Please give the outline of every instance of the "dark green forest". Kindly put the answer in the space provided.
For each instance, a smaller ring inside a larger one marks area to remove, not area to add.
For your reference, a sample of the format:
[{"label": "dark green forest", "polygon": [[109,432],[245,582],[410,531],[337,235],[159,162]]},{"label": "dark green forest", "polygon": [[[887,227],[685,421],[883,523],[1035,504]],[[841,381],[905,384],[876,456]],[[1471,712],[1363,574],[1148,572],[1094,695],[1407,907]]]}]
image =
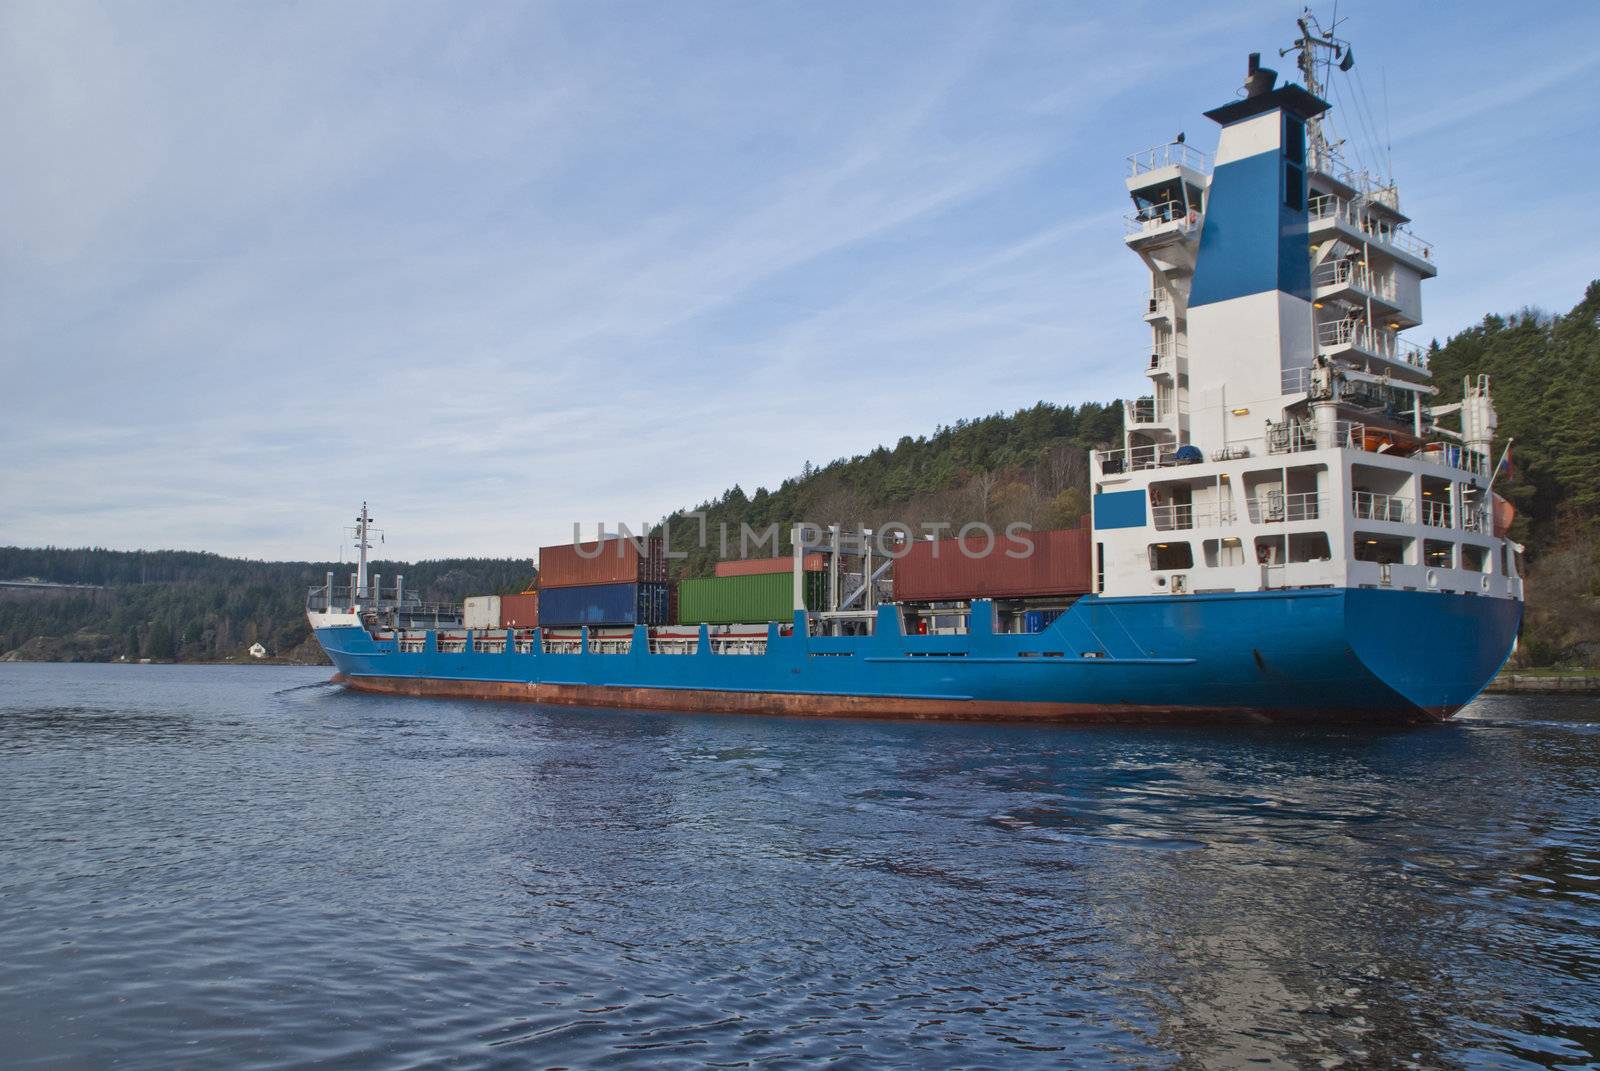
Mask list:
[{"label": "dark green forest", "polygon": [[[1528,609],[1518,660],[1535,665],[1593,665],[1600,661],[1600,391],[1600,282],[1595,282],[1576,307],[1560,315],[1532,309],[1494,316],[1430,349],[1440,403],[1459,399],[1464,375],[1489,374],[1501,420],[1501,443],[1513,438],[1513,474],[1496,485],[1520,510],[1512,535],[1525,545]],[[1038,527],[1073,527],[1087,510],[1087,449],[1115,444],[1121,436],[1121,404],[1115,401],[1074,407],[1045,404],[957,423],[859,456],[811,465],[774,489],[734,487],[698,506],[709,528],[708,547],[696,548],[699,524],[685,509],[669,516],[674,548],[690,551],[682,575],[703,575],[720,555],[718,532],[727,525],[730,553],[737,554],[740,525],[760,529],[804,519],[875,525],[893,519],[910,524],[1025,521]],[[111,659],[122,657],[188,660],[237,658],[257,640],[279,658],[318,659],[300,612],[306,590],[337,564],[256,562],[191,552],[0,548],[0,580],[33,577],[59,583],[101,585],[101,590],[59,595],[0,593],[0,657]],[[532,577],[525,559],[452,559],[414,563],[382,562],[373,567],[388,576],[400,573],[428,600],[453,601],[468,594],[520,591]]]},{"label": "dark green forest", "polygon": [[[303,611],[307,589],[321,583],[330,568],[340,575],[350,572],[349,564],[250,561],[197,552],[0,547],[0,579],[34,578],[55,583],[97,585],[96,589],[68,593],[0,588],[0,655],[56,660],[106,661],[120,658],[193,661],[238,659],[257,641],[275,658],[302,661],[325,661],[307,629]],[[428,601],[456,601],[469,594],[522,590],[533,576],[527,559],[446,559],[413,563],[378,561],[371,568],[390,579],[404,573],[407,586]]]}]

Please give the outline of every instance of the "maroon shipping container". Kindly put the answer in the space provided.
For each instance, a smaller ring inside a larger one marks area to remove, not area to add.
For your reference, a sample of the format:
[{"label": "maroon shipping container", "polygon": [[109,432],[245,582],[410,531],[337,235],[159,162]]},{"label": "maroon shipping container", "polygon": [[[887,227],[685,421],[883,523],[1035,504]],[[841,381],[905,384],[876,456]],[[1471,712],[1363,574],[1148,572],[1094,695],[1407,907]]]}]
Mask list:
[{"label": "maroon shipping container", "polygon": [[603,542],[592,541],[578,545],[563,544],[541,548],[539,558],[539,585],[540,589],[626,583],[664,583],[668,579],[664,545],[658,536],[645,539],[608,539]]},{"label": "maroon shipping container", "polygon": [[538,592],[528,592],[514,595],[501,596],[501,627],[521,629],[538,627]]},{"label": "maroon shipping container", "polygon": [[[964,554],[960,540],[919,541],[894,564],[895,598],[900,601],[945,601],[975,598],[1008,598],[1086,593],[1092,589],[1091,532],[1087,528],[1031,532],[1014,539],[999,534],[984,557],[971,557],[983,553],[989,542],[983,537],[968,538]],[[1010,557],[1007,553],[1023,554],[1031,541],[1032,549],[1028,557]]]},{"label": "maroon shipping container", "polygon": [[[774,558],[730,560],[715,563],[715,577],[725,577],[790,572],[793,567],[792,555]],[[802,568],[806,571],[822,571],[824,567],[823,554],[814,552],[804,556]]]}]

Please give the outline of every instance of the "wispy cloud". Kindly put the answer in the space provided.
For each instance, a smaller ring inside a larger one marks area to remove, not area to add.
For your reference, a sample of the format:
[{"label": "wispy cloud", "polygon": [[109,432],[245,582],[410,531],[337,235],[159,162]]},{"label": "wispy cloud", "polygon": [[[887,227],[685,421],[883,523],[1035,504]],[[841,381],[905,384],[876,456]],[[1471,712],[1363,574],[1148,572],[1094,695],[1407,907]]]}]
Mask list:
[{"label": "wispy cloud", "polygon": [[[0,541],[197,547],[258,556],[326,555],[356,500],[374,501],[400,554],[521,553],[595,519],[648,519],[734,484],[772,484],[800,467],[970,415],[1051,399],[1107,398],[1139,389],[1141,268],[1120,246],[1121,156],[1184,128],[1204,144],[1199,110],[1232,92],[1248,48],[1269,49],[1286,31],[1275,2],[1199,18],[1154,5],[1116,11],[995,5],[827,7],[366,4],[277,7],[17,2],[0,9],[0,132],[17,162],[0,172],[0,451]],[[1491,130],[1543,106],[1565,82],[1528,79],[1510,104],[1475,100],[1472,122]],[[1438,113],[1444,87],[1403,86],[1412,114]],[[1386,7],[1351,26],[1394,28]],[[1531,49],[1554,32],[1531,24],[1520,31]]]}]

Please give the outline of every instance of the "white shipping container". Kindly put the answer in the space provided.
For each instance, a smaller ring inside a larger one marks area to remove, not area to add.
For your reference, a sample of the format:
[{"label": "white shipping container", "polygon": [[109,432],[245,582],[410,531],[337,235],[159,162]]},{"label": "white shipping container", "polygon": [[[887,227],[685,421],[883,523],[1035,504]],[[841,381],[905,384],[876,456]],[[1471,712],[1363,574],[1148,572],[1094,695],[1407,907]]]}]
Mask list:
[{"label": "white shipping container", "polygon": [[501,620],[501,598],[497,596],[477,596],[466,598],[464,604],[464,625],[467,630],[499,629]]}]

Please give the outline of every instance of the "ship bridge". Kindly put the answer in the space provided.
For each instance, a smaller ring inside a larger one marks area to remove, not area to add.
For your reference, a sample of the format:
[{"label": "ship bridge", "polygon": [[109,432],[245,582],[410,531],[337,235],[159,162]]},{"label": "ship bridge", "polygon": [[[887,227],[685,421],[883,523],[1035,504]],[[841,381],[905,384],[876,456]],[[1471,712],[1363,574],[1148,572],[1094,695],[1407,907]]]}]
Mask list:
[{"label": "ship bridge", "polygon": [[1134,210],[1126,217],[1125,243],[1151,273],[1140,314],[1150,330],[1149,352],[1139,358],[1151,391],[1125,403],[1123,448],[1095,453],[1092,465],[1098,592],[1108,596],[1243,592],[1295,588],[1385,587],[1520,599],[1521,583],[1492,490],[1495,418],[1487,377],[1464,383],[1462,403],[1439,407],[1425,351],[1404,334],[1422,323],[1421,283],[1438,275],[1433,246],[1413,233],[1394,180],[1348,166],[1330,132],[1330,104],[1320,96],[1333,64],[1350,69],[1348,45],[1319,30],[1307,15],[1294,48],[1305,84],[1284,84],[1252,54],[1243,93],[1205,114],[1221,128],[1211,155],[1182,136],[1129,156],[1125,182]]}]

